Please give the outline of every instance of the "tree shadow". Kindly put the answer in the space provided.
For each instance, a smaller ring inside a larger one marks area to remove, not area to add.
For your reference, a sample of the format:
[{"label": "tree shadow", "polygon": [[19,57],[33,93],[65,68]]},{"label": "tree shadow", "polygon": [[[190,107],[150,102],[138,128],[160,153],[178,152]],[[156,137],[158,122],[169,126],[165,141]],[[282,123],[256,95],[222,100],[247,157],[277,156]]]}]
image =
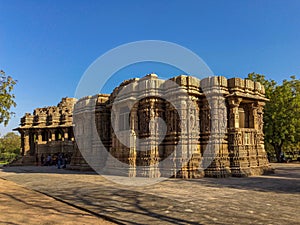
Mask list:
[{"label": "tree shadow", "polygon": [[18,225],[18,223],[9,222],[5,221],[1,221],[0,219],[0,224],[13,225]]},{"label": "tree shadow", "polygon": [[300,193],[300,163],[298,167],[282,166],[276,168],[275,174],[271,174],[259,176],[246,177],[240,178],[236,177],[222,178],[221,179],[217,178],[204,178],[201,180],[188,180],[185,182],[190,182],[195,183],[199,182],[202,185],[218,187],[220,188],[225,187],[246,190],[252,190],[265,192],[286,193],[295,194]]},{"label": "tree shadow", "polygon": [[[130,224],[134,225],[141,224],[177,224],[184,225],[189,224],[193,225],[200,224],[196,219],[192,220],[190,216],[183,215],[183,210],[185,207],[179,202],[175,202],[175,206],[172,207],[172,213],[168,214],[164,213],[170,208],[170,199],[160,197],[153,195],[140,192],[116,188],[107,187],[107,189],[101,188],[101,194],[97,188],[90,190],[83,189],[73,190],[71,194],[67,196],[56,193],[55,197],[72,204],[87,209],[100,217],[109,217],[113,222],[121,224]],[[174,202],[172,202],[173,206]]]},{"label": "tree shadow", "polygon": [[66,169],[60,168],[62,169],[58,169],[56,166],[52,165],[54,166],[7,166],[0,168],[0,171],[11,173],[38,173],[57,174],[79,174],[92,175],[96,175],[97,173],[95,171],[91,170],[82,171],[78,170],[73,170],[67,167]]},{"label": "tree shadow", "polygon": [[[155,193],[156,192],[146,193],[149,188],[132,190],[123,188],[117,185],[109,184],[104,179],[99,181],[95,183],[91,182],[85,185],[81,183],[76,184],[71,188],[66,186],[56,189],[50,186],[42,190],[37,187],[31,187],[39,192],[47,195],[67,204],[97,216],[119,224],[191,224],[210,223],[217,224],[217,222],[206,218],[201,212],[198,205],[190,205],[188,197],[184,201],[180,201],[175,197],[171,199]],[[192,192],[193,188],[201,187],[226,188],[264,192],[295,194],[300,194],[300,166],[281,165],[276,169],[276,173],[268,175],[252,177],[237,178],[233,177],[227,178],[206,178],[186,180],[180,179],[169,179],[159,184],[159,187],[175,187],[176,190],[180,191],[180,187],[191,187],[188,191]],[[29,174],[31,168],[25,168],[17,171],[8,168],[2,169],[4,172],[23,173],[27,169]],[[66,171],[67,174],[72,173],[86,175],[96,175],[92,172]],[[53,167],[48,173],[62,172]],[[185,193],[174,193],[179,197]],[[36,167],[32,173],[39,173]],[[102,180],[105,184],[101,185]],[[46,169],[43,173],[47,173]],[[168,188],[165,192],[167,194]]]}]

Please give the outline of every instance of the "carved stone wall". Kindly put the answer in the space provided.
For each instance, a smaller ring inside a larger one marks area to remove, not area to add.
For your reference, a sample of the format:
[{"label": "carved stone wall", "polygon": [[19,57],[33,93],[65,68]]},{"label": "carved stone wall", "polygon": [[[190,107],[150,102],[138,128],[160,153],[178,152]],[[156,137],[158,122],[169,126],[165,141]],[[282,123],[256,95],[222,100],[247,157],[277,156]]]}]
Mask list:
[{"label": "carved stone wall", "polygon": [[73,123],[72,117],[73,109],[76,99],[72,98],[63,98],[60,103],[56,106],[37,108],[34,110],[33,114],[27,113],[21,119],[20,127],[14,129],[20,132],[21,136],[21,150],[23,157],[23,163],[35,163],[37,158],[39,161],[43,153],[45,160],[48,154],[65,153],[71,156],[75,150],[74,146]]},{"label": "carved stone wall", "polygon": [[[143,78],[125,81],[110,94],[104,98],[100,95],[91,97],[101,102],[96,113],[96,122],[98,134],[105,145],[108,153],[112,155],[114,160],[106,160],[106,167],[110,172],[127,176],[158,177],[163,176],[170,177],[197,178],[205,176],[212,177],[218,177],[258,175],[270,170],[263,142],[263,106],[267,100],[264,96],[264,87],[259,83],[237,78],[227,79],[223,77],[212,77],[201,80],[188,76],[180,76],[169,79],[177,84],[180,91],[175,95],[171,87],[166,87],[163,81],[154,74],[150,74]],[[158,142],[161,130],[153,119],[161,118],[166,123],[166,133],[162,141]],[[90,101],[88,97],[79,100],[76,105],[80,105],[82,113]],[[110,115],[114,116],[112,122],[119,125],[119,130],[112,130]],[[132,135],[124,141],[118,139],[126,136],[126,130]],[[112,104],[114,106],[118,116],[112,114]],[[115,160],[125,163],[127,167],[120,166]],[[197,146],[194,150],[190,151],[191,146]],[[123,121],[126,114],[129,121]],[[148,94],[156,92],[155,97]],[[126,91],[119,97],[121,90]],[[205,170],[200,170],[203,165]],[[164,165],[160,164],[164,159]],[[189,104],[195,105],[191,108]]]},{"label": "carved stone wall", "polygon": [[[36,108],[33,114],[26,114],[21,120],[21,125],[17,130],[22,134],[22,153],[26,156],[32,156],[57,152],[64,150],[72,153],[71,167],[75,169],[90,169],[88,162],[114,174],[136,177],[175,177],[188,178],[241,176],[258,175],[270,170],[264,146],[263,121],[263,107],[267,100],[264,96],[264,88],[260,83],[238,78],[212,77],[200,80],[194,77],[181,75],[170,79],[176,86],[159,79],[155,74],[150,74],[143,78],[125,81],[110,94],[100,94],[93,96],[88,96],[78,100],[65,98],[55,107]],[[102,147],[107,154],[98,155]],[[73,134],[73,127],[75,127],[76,143]],[[155,123],[160,119],[164,123]]]}]

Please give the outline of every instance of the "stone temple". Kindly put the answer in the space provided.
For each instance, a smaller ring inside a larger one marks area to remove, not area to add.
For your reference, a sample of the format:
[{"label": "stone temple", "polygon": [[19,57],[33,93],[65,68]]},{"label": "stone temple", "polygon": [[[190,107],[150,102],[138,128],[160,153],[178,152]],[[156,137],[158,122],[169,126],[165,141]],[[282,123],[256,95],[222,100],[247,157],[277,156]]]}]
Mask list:
[{"label": "stone temple", "polygon": [[71,98],[65,98],[55,107],[36,108],[33,114],[26,114],[21,120],[20,127],[16,128],[21,134],[22,144],[23,164],[31,163],[42,154],[52,154],[58,152],[64,152],[72,155],[71,162],[69,168],[82,170],[92,168],[96,170],[100,168],[108,173],[133,177],[180,177],[184,178],[217,177],[258,175],[271,171],[264,147],[263,122],[263,108],[267,100],[264,95],[264,87],[259,83],[247,79],[218,77],[211,77],[200,80],[194,77],[182,75],[169,79],[167,82],[158,78],[156,74],[150,74],[142,78],[138,78],[125,81],[110,94],[100,94],[84,97],[78,100]]},{"label": "stone temple", "polygon": [[23,156],[22,161],[23,164],[34,164],[37,156],[40,158],[41,154],[47,155],[48,154],[53,154],[59,152],[67,153],[71,155],[74,152],[75,144],[73,132],[73,107],[76,102],[76,98],[63,98],[60,103],[56,106],[37,108],[34,110],[33,115],[26,113],[24,117],[21,118],[21,122],[19,127],[15,129],[21,134],[21,152]]}]

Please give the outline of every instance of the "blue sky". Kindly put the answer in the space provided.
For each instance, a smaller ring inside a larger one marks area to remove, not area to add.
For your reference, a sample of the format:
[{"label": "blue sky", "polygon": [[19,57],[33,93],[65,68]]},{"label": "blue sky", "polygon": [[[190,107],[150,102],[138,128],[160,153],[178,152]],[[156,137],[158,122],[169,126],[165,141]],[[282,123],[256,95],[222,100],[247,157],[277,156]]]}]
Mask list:
[{"label": "blue sky", "polygon": [[[130,0],[126,1],[45,1],[7,1],[0,0],[0,68],[19,81],[15,89],[17,105],[16,116],[6,128],[0,125],[0,134],[4,134],[18,125],[20,117],[38,107],[57,104],[62,97],[73,96],[77,85],[84,72],[90,64],[100,56],[109,50],[125,43],[142,40],[162,40],[176,43],[190,49],[201,57],[208,65],[216,75],[246,77],[248,73],[253,72],[264,74],[269,78],[280,81],[292,75],[299,77],[300,67],[300,1],[283,0],[235,1],[173,1],[169,0],[137,1]],[[114,82],[136,76],[141,76],[149,72],[168,73],[168,68],[147,64],[149,65],[135,67],[131,70],[125,70],[128,74],[122,73]],[[177,71],[169,68],[171,74]]]}]

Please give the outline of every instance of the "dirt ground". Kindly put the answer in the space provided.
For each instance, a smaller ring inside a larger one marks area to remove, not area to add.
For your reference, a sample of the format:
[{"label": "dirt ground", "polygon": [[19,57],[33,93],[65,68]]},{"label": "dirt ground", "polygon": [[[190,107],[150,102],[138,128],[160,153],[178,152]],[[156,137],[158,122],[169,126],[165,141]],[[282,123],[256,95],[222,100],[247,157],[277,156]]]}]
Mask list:
[{"label": "dirt ground", "polygon": [[13,182],[2,179],[0,179],[0,224],[22,224],[37,225],[72,224],[99,224],[108,225],[113,223],[104,220],[86,212],[63,203],[45,195],[23,187]]}]

